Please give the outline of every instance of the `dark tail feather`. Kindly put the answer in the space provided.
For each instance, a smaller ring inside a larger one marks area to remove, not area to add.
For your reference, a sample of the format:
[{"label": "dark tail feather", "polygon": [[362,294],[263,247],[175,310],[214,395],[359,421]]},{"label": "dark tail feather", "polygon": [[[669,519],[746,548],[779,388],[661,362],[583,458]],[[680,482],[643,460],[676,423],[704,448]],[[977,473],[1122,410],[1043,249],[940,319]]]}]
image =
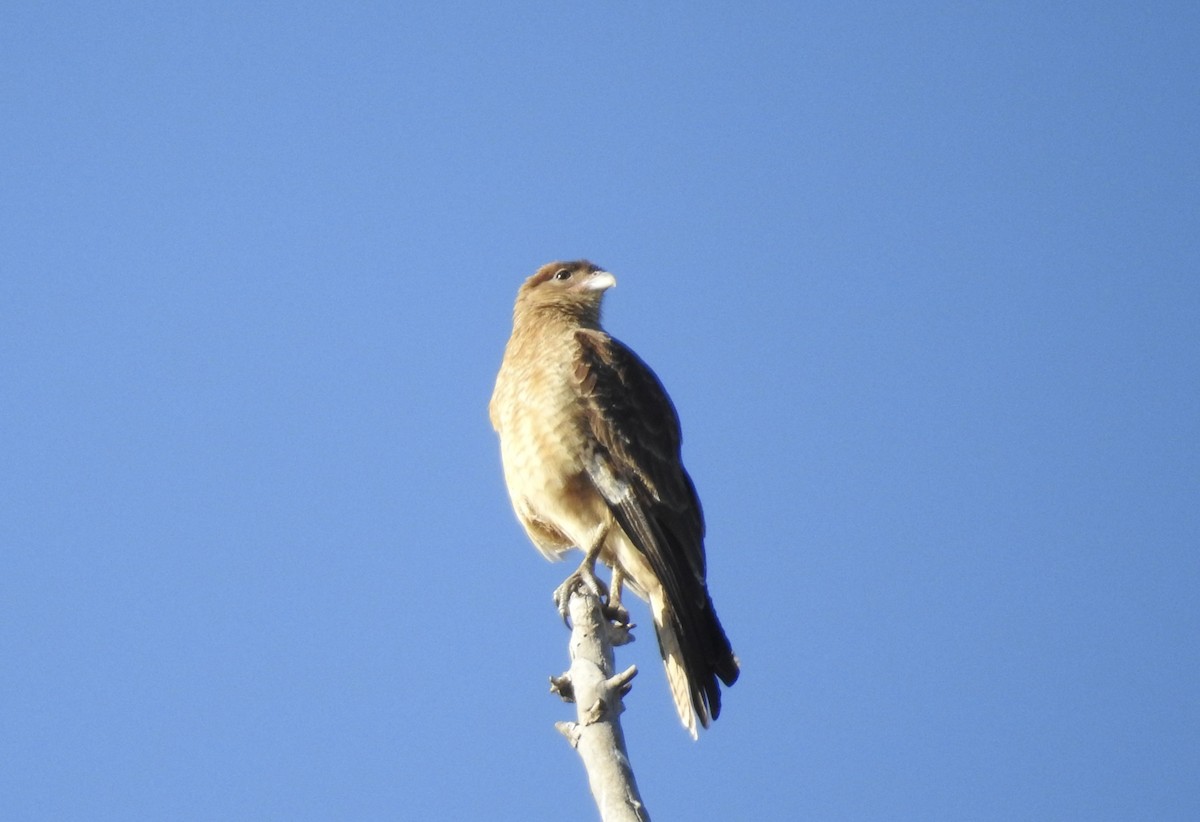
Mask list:
[{"label": "dark tail feather", "polygon": [[687,609],[690,613],[680,613],[680,609],[673,609],[676,630],[692,694],[692,704],[704,728],[720,715],[721,695],[718,679],[727,687],[733,685],[740,673],[739,662],[717,616],[710,596],[705,590],[703,607]]}]

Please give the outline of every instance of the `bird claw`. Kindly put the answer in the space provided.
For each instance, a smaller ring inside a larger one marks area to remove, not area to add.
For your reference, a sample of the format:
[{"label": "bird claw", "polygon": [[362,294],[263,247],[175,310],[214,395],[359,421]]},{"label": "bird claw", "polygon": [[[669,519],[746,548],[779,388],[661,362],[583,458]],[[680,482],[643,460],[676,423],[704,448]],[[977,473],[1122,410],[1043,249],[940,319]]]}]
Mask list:
[{"label": "bird claw", "polygon": [[605,618],[616,625],[630,628],[635,627],[630,621],[630,615],[627,609],[623,607],[620,602],[608,602],[603,604],[602,611]]},{"label": "bird claw", "polygon": [[559,612],[562,616],[565,624],[569,625],[569,602],[571,595],[577,587],[600,598],[602,605],[608,601],[608,589],[595,573],[593,568],[585,562],[560,585],[554,592],[554,600]]}]

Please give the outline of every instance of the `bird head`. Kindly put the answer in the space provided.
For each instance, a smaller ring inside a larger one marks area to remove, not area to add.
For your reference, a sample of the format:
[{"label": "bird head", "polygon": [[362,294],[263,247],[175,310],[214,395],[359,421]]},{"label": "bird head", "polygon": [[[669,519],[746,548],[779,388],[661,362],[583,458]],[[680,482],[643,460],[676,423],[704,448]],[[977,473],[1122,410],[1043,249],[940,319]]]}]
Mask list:
[{"label": "bird head", "polygon": [[553,262],[543,266],[520,287],[516,306],[517,312],[546,310],[567,315],[584,323],[593,325],[599,322],[601,300],[606,290],[616,285],[615,276],[589,261],[580,260],[565,262]]}]

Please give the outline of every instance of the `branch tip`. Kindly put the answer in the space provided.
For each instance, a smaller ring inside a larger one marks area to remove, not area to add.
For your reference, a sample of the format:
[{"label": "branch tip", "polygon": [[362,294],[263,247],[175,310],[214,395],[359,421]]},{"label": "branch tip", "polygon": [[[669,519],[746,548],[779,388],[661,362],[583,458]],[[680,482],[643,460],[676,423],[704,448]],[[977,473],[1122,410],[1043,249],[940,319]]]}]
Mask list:
[{"label": "branch tip", "polygon": [[563,701],[569,703],[574,702],[574,687],[569,672],[556,677],[554,676],[549,676],[550,686],[550,691],[560,696]]},{"label": "branch tip", "polygon": [[581,735],[578,724],[571,722],[560,721],[555,723],[555,727],[567,740],[573,748],[578,748]]},{"label": "branch tip", "polygon": [[608,688],[617,692],[622,696],[628,694],[632,687],[631,682],[638,672],[636,665],[632,665],[624,671],[609,678],[605,683]]}]

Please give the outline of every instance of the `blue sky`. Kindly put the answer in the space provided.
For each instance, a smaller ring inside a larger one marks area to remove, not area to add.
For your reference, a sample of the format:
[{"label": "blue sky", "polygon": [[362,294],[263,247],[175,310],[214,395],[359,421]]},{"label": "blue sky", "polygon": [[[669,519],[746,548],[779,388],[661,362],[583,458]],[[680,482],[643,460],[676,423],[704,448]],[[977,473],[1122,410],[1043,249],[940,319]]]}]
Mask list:
[{"label": "blue sky", "polygon": [[1200,388],[1200,7],[1187,3],[1009,4],[262,4],[6,3],[0,18],[0,706],[0,798],[6,819],[544,819],[593,814],[579,761],[552,728],[571,711],[547,693],[547,677],[566,668],[566,636],[549,597],[570,568],[541,560],[510,512],[486,408],[519,281],[547,260],[587,256],[616,273],[606,325],[657,369],[683,417],[685,458],[706,507],[711,591],[744,668],[715,727],[694,744],[677,725],[650,633],[618,655],[641,668],[624,717],[633,765],[655,819],[1193,819],[1200,815]]}]

